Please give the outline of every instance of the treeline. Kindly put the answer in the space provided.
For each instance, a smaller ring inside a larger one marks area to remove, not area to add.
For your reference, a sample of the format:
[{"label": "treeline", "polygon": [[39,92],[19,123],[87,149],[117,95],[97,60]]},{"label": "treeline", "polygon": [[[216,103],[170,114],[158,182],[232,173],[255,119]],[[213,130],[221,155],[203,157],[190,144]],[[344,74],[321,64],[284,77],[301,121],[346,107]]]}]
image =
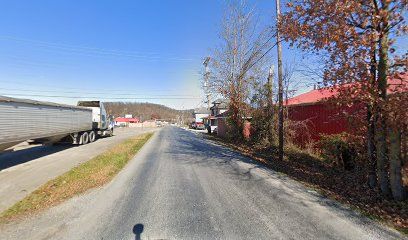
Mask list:
[{"label": "treeline", "polygon": [[167,107],[163,105],[150,103],[125,102],[108,102],[104,104],[109,115],[113,115],[115,117],[123,117],[127,114],[132,114],[133,117],[140,118],[142,121],[154,119],[163,119],[175,121],[180,120],[188,121],[187,120],[192,118],[193,110],[178,110]]}]

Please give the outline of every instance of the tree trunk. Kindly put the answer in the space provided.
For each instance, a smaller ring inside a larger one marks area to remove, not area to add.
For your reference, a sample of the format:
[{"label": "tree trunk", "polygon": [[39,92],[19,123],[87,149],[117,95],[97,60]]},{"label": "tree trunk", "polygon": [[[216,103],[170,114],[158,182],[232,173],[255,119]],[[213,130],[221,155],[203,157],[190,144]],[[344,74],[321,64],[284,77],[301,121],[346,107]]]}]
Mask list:
[{"label": "tree trunk", "polygon": [[[387,30],[388,26],[388,17],[387,15],[383,17],[382,26],[380,30],[379,49],[378,79],[378,91],[379,95],[378,120],[378,124],[376,140],[377,160],[377,168],[379,184],[382,194],[386,196],[390,196],[389,181],[387,167],[388,163],[387,154],[387,145],[386,141],[387,133],[387,127],[384,109],[387,99],[387,86],[388,64],[388,48],[389,50],[388,34]],[[389,4],[387,0],[382,0],[382,10],[387,13]]]},{"label": "tree trunk", "polygon": [[403,200],[404,196],[404,190],[402,185],[401,162],[401,134],[399,130],[395,128],[391,128],[389,132],[390,146],[389,156],[390,160],[390,177],[391,191],[394,199],[398,201]]},{"label": "tree trunk", "polygon": [[372,110],[373,108],[371,104],[368,104],[367,109],[367,119],[368,123],[367,134],[367,143],[368,165],[368,184],[370,188],[374,188],[377,186],[376,165],[376,157],[375,140],[374,135],[375,137],[375,117],[373,116],[373,112]]},{"label": "tree trunk", "polygon": [[377,169],[379,186],[383,195],[388,196],[390,195],[389,182],[387,167],[388,160],[387,157],[386,133],[385,126],[385,122],[382,118],[379,122],[379,126],[380,125],[377,129],[376,140],[376,145]]},{"label": "tree trunk", "polygon": [[[367,105],[367,145],[368,167],[368,183],[369,187],[373,189],[377,187],[376,159],[375,135],[375,131],[377,119],[378,112],[374,111],[376,106],[375,101],[369,101]],[[369,92],[371,96],[375,98],[375,94],[374,89],[376,88],[377,72],[377,45],[373,44],[371,56],[371,63],[370,72],[371,76],[369,84]]]},{"label": "tree trunk", "polygon": [[408,129],[407,125],[404,125],[403,128],[401,136],[401,142],[402,140],[401,146],[402,144],[401,156],[402,154],[401,158],[402,166],[406,166],[404,165],[407,164],[408,158]]}]

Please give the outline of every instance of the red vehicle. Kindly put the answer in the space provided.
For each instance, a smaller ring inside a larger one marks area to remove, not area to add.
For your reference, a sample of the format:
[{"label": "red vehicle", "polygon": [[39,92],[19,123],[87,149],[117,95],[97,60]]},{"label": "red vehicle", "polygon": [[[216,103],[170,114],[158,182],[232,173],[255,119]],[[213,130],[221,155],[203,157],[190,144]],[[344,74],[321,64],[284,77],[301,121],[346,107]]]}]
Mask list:
[{"label": "red vehicle", "polygon": [[206,129],[204,123],[200,122],[198,123],[196,123],[196,129],[199,130],[205,130]]}]

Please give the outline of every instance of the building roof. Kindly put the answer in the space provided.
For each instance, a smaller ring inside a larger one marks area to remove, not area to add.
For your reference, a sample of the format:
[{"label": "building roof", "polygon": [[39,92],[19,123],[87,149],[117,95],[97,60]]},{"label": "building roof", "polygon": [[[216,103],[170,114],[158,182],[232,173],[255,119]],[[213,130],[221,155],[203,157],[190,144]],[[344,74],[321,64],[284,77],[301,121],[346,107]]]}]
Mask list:
[{"label": "building roof", "polygon": [[[224,112],[219,114],[215,116],[215,118],[220,119],[220,118],[223,119],[228,118],[229,112],[230,111],[226,111]],[[251,119],[252,117],[250,113],[249,112],[248,110],[247,115],[246,117],[243,117],[243,119]]]},{"label": "building roof", "polygon": [[218,99],[212,102],[213,106],[209,109],[214,109],[214,107],[216,107],[220,109],[220,108],[223,109],[228,109],[229,100],[223,99]]},{"label": "building roof", "polygon": [[119,118],[115,118],[115,122],[128,122],[130,123],[139,122],[139,119],[137,118],[131,118],[117,117]]},{"label": "building roof", "polygon": [[[337,93],[338,95],[338,88],[329,87],[325,88],[313,90],[299,95],[292,98],[288,99],[285,105],[291,105],[308,104],[326,100],[326,99],[336,95]],[[388,88],[387,92],[390,93],[396,92],[395,91],[397,87],[403,85],[405,89],[408,89],[408,74],[403,74],[405,75],[401,75],[400,74],[401,78],[396,78],[388,80]]]},{"label": "building roof", "polygon": [[217,104],[220,103],[227,101],[225,99],[219,98],[215,100],[211,103],[213,104]]},{"label": "building roof", "polygon": [[292,98],[288,99],[285,105],[293,105],[310,103],[314,103],[333,96],[337,94],[338,93],[334,90],[327,88],[323,88],[325,89],[318,89],[307,92],[299,95]]},{"label": "building roof", "polygon": [[216,116],[208,115],[210,116],[207,116],[202,118],[200,118],[204,120],[205,119],[211,119],[209,120],[214,119],[216,119]]}]

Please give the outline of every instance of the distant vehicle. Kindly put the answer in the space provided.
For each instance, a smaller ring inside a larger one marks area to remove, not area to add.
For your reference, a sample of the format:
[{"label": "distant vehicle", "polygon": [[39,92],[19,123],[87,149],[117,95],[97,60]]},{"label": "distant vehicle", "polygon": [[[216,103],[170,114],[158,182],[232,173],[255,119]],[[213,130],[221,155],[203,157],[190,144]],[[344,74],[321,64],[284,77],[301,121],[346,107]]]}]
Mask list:
[{"label": "distant vehicle", "polygon": [[196,129],[197,126],[195,122],[192,122],[190,126],[192,129]]},{"label": "distant vehicle", "polygon": [[205,130],[206,128],[204,124],[205,123],[196,123],[196,129],[199,130]]},{"label": "distant vehicle", "polygon": [[63,141],[79,145],[90,143],[95,141],[98,137],[113,136],[113,126],[111,123],[112,119],[108,117],[102,101],[82,101],[78,102],[78,106],[74,106],[49,102],[45,102],[23,99],[12,98],[0,96],[0,152],[15,145],[28,140],[36,144],[51,144]]}]

